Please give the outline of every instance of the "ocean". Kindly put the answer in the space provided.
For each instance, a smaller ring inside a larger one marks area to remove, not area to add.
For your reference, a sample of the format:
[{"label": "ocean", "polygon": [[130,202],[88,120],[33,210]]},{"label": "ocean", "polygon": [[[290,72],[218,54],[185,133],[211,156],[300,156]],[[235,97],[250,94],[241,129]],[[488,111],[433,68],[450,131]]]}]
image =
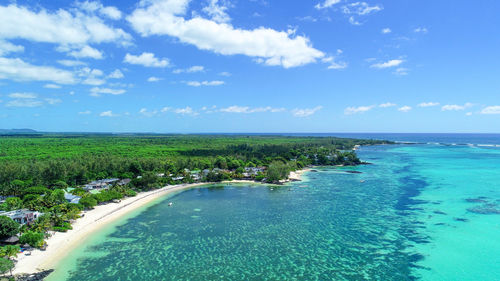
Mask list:
[{"label": "ocean", "polygon": [[363,147],[357,151],[360,158],[373,164],[354,167],[334,168],[317,168],[305,174],[304,180],[280,187],[257,184],[218,184],[192,189],[165,197],[107,227],[84,242],[61,262],[48,280],[500,280],[500,135],[446,134],[333,134],[342,137],[372,138],[414,143]]}]

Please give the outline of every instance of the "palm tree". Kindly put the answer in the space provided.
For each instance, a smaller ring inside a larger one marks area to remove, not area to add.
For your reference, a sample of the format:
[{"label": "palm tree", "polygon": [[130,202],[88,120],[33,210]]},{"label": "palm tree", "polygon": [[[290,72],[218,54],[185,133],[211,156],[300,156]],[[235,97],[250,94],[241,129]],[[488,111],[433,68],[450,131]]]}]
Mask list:
[{"label": "palm tree", "polygon": [[[1,255],[6,257],[10,260],[12,261],[11,257],[17,257],[18,254],[20,250],[20,247],[16,245],[8,245],[2,248],[1,249]],[[10,268],[10,274],[12,277],[12,268]]]}]

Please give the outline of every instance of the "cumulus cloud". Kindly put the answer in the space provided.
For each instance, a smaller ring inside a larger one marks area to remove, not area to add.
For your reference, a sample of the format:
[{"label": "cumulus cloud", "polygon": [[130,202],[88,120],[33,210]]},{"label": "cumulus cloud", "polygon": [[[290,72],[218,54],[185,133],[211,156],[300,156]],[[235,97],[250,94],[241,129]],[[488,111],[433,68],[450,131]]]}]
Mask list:
[{"label": "cumulus cloud", "polygon": [[465,109],[473,106],[473,104],[471,103],[466,103],[463,105],[449,104],[442,106],[441,110],[444,111],[458,111],[465,110]]},{"label": "cumulus cloud", "polygon": [[312,115],[323,108],[322,106],[316,106],[318,107],[311,108],[307,108],[301,109],[297,108],[293,110],[292,111],[293,116],[298,117],[307,117]]},{"label": "cumulus cloud", "polygon": [[101,95],[101,94],[120,95],[125,93],[126,91],[123,89],[117,89],[105,88],[95,87],[90,90],[91,94],[89,95],[96,97],[102,96]]},{"label": "cumulus cloud", "polygon": [[194,87],[207,86],[219,86],[225,84],[225,82],[223,81],[215,80],[213,81],[185,81],[186,85]]},{"label": "cumulus cloud", "polygon": [[20,45],[16,45],[6,41],[0,39],[0,56],[6,55],[10,53],[18,52],[22,52],[24,51],[24,47]]},{"label": "cumulus cloud", "polygon": [[481,114],[500,114],[500,106],[488,106],[481,110]]},{"label": "cumulus cloud", "polygon": [[77,76],[81,78],[81,83],[85,84],[86,85],[99,86],[105,83],[106,81],[102,76],[105,74],[99,69],[92,69],[88,67],[85,67],[80,69],[76,72]]},{"label": "cumulus cloud", "polygon": [[118,115],[113,113],[110,109],[109,111],[105,111],[100,113],[99,116],[102,117],[117,117]]},{"label": "cumulus cloud", "polygon": [[60,50],[64,52],[68,52],[68,55],[78,59],[79,58],[88,58],[99,59],[103,59],[103,55],[102,52],[94,48],[87,45],[77,49],[65,48],[67,47],[58,48],[58,50]]},{"label": "cumulus cloud", "polygon": [[87,111],[78,112],[79,115],[90,115],[92,112],[89,110],[85,110]]},{"label": "cumulus cloud", "polygon": [[441,103],[435,102],[423,102],[417,105],[419,107],[432,107],[437,106]]},{"label": "cumulus cloud", "polygon": [[372,64],[370,67],[372,68],[376,68],[381,69],[393,67],[398,66],[402,63],[404,62],[404,60],[398,59],[394,59],[386,62]]},{"label": "cumulus cloud", "polygon": [[381,31],[382,34],[388,34],[392,32],[393,31],[389,28],[383,28]]},{"label": "cumulus cloud", "polygon": [[340,0],[325,0],[324,2],[316,4],[314,7],[319,10],[322,9],[329,8],[336,4],[340,3],[342,1]]},{"label": "cumulus cloud", "polygon": [[257,107],[253,108],[246,106],[238,106],[234,105],[226,108],[221,108],[220,110],[221,112],[234,113],[248,113],[269,112],[273,112],[271,113],[282,112],[286,110],[283,108],[274,108],[269,106],[265,107]]},{"label": "cumulus cloud", "polygon": [[349,14],[366,15],[371,13],[380,11],[384,8],[378,5],[370,6],[368,3],[364,2],[355,2],[342,6],[342,10],[344,14]]},{"label": "cumulus cloud", "polygon": [[91,13],[98,13],[103,16],[104,16],[113,20],[117,20],[121,19],[122,16],[121,11],[117,8],[113,6],[104,6],[98,1],[86,1],[84,2],[77,2],[77,6],[81,9]]},{"label": "cumulus cloud", "polygon": [[175,114],[188,115],[197,115],[199,114],[190,107],[188,106],[184,108],[173,109],[172,112],[177,113]]},{"label": "cumulus cloud", "polygon": [[127,19],[135,31],[145,37],[155,35],[166,35],[176,38],[181,42],[193,45],[202,50],[206,50],[223,55],[244,55],[255,58],[257,62],[273,66],[282,66],[286,68],[295,67],[315,62],[325,56],[324,53],[314,48],[307,37],[294,35],[294,30],[279,31],[269,28],[261,27],[250,30],[236,28],[227,23],[222,23],[196,16],[190,19],[184,18],[190,0],[152,0],[150,1],[142,1],[140,7],[135,10]]},{"label": "cumulus cloud", "polygon": [[124,78],[124,76],[122,72],[118,69],[115,70],[108,75],[107,77],[113,79],[119,79]]},{"label": "cumulus cloud", "polygon": [[149,111],[145,108],[141,108],[143,109],[140,109],[139,114],[140,114],[146,117],[151,117],[155,116],[158,112],[157,110]]},{"label": "cumulus cloud", "polygon": [[34,93],[18,92],[20,93],[12,93],[7,96],[12,99],[13,99],[6,103],[7,108],[8,107],[38,107],[44,105],[44,103],[46,103],[50,105],[54,105],[62,102],[62,100],[53,98],[38,99],[38,95]]},{"label": "cumulus cloud", "polygon": [[228,77],[232,76],[232,74],[228,72],[220,72],[219,75],[222,76]]},{"label": "cumulus cloud", "polygon": [[370,106],[364,106],[352,107],[348,107],[344,110],[344,114],[349,115],[360,113],[363,113],[369,111],[375,107],[372,105]]},{"label": "cumulus cloud", "polygon": [[[130,44],[132,37],[127,33],[121,29],[108,26],[100,17],[91,11],[83,9],[73,9],[69,10],[59,9],[53,12],[46,10],[43,8],[31,9],[14,3],[7,6],[0,6],[0,39],[23,39],[36,42],[51,43],[66,47],[69,50],[75,48],[81,48],[92,43],[108,43],[113,42],[124,45]],[[103,10],[103,14],[116,18],[118,18],[118,14],[112,8]]]},{"label": "cumulus cloud", "polygon": [[222,1],[216,0],[210,0],[209,5],[203,8],[202,11],[206,13],[212,20],[218,23],[227,23],[231,21],[231,19],[227,13],[228,7],[230,5],[229,1],[221,0]]},{"label": "cumulus cloud", "polygon": [[140,65],[142,65],[146,67],[158,67],[163,68],[169,66],[170,64],[169,60],[165,58],[161,59],[154,57],[156,56],[152,53],[145,52],[138,56],[137,56],[127,53],[124,59],[124,62],[131,64]]},{"label": "cumulus cloud", "polygon": [[398,111],[404,112],[408,112],[413,109],[411,108],[413,107],[407,106],[403,106],[399,108],[398,107]]},{"label": "cumulus cloud", "polygon": [[62,102],[62,100],[60,99],[50,98],[46,98],[45,101],[50,105],[54,105]]},{"label": "cumulus cloud", "polygon": [[193,66],[186,69],[176,69],[172,72],[175,74],[186,73],[190,73],[203,72],[205,70],[203,66]]},{"label": "cumulus cloud", "polygon": [[52,67],[32,65],[18,58],[6,58],[0,57],[0,79],[8,79],[16,81],[48,81],[60,84],[75,84],[77,81],[72,72]]}]

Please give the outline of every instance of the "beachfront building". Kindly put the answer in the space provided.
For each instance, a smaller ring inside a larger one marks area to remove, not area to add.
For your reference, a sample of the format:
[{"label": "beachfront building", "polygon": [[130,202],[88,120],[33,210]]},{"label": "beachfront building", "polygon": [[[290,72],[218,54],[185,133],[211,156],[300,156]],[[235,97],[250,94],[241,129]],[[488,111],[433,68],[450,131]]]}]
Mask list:
[{"label": "beachfront building", "polygon": [[81,198],[81,197],[74,195],[70,193],[65,193],[64,196],[67,202],[70,203],[78,204]]},{"label": "beachfront building", "polygon": [[121,179],[114,178],[110,178],[112,179],[105,179],[93,181],[85,185],[83,188],[84,189],[88,191],[88,190],[99,189],[105,189],[111,187],[113,184],[114,183],[118,182]]},{"label": "beachfront building", "polygon": [[4,212],[0,212],[0,216],[6,216],[10,218],[18,223],[23,225],[26,224],[30,224],[34,221],[40,216],[43,214],[37,211],[31,211],[27,209],[21,209],[19,210],[10,211]]},{"label": "beachfront building", "polygon": [[245,171],[243,174],[244,177],[254,177],[258,175],[259,173],[263,173],[264,172],[264,168],[262,167],[247,167],[246,166]]}]

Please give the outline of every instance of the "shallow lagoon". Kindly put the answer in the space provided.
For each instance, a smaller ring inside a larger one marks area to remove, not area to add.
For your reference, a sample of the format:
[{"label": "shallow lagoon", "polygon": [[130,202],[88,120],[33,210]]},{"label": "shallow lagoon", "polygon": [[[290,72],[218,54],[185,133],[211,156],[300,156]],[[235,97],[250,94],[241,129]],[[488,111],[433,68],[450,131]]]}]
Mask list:
[{"label": "shallow lagoon", "polygon": [[[307,173],[304,181],[277,188],[263,185],[216,185],[188,190],[160,200],[155,204],[108,227],[87,241],[59,265],[49,280],[401,280],[495,280],[500,274],[500,215],[476,211],[481,210],[500,210],[500,150],[465,146],[406,145],[366,147],[359,150],[360,158],[375,164],[343,169],[323,168]],[[342,173],[342,170],[358,170],[362,174]]]}]

